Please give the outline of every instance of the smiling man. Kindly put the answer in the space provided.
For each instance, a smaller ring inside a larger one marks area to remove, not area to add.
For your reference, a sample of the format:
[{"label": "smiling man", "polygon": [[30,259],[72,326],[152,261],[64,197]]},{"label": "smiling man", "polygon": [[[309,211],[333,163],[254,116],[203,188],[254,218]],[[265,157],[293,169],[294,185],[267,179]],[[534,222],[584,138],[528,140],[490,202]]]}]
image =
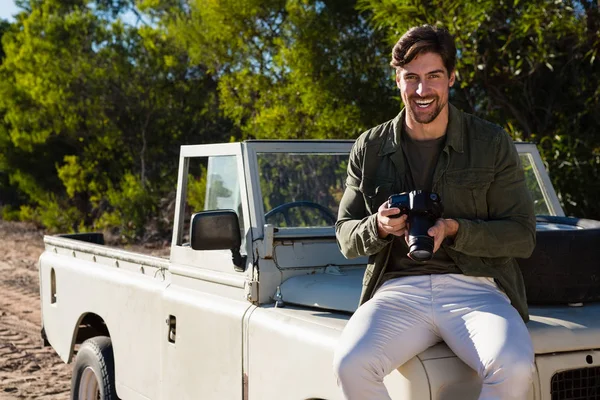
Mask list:
[{"label": "smiling man", "polygon": [[[364,279],[361,304],[346,326],[335,354],[334,370],[346,399],[391,399],[382,381],[386,375],[437,342],[444,341],[457,356],[478,373],[482,381],[480,399],[524,399],[531,386],[534,356],[531,340],[525,322],[528,316],[523,279],[514,257],[529,257],[535,245],[535,215],[516,149],[510,137],[500,127],[460,111],[449,103],[449,91],[455,81],[456,50],[453,37],[445,30],[427,25],[413,28],[403,35],[393,49],[391,65],[396,69],[396,80],[405,107],[396,118],[365,132],[357,139],[350,156],[345,190],[339,209],[336,233],[340,248],[346,257],[370,256]],[[430,245],[429,259],[415,258],[407,237],[413,237],[407,213],[387,203],[389,196],[404,192],[427,194],[429,199],[440,199],[445,213],[431,223],[419,240]]]}]

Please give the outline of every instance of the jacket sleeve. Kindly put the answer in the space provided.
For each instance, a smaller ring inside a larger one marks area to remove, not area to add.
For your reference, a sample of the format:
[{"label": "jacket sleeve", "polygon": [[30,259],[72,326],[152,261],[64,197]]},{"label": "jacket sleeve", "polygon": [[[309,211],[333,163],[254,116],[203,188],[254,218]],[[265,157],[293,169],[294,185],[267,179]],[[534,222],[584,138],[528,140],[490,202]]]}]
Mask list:
[{"label": "jacket sleeve", "polygon": [[353,258],[363,256],[368,256],[379,252],[392,241],[392,238],[380,239],[378,235],[377,226],[377,214],[373,214],[369,215],[365,204],[365,200],[362,193],[359,189],[362,179],[362,153],[359,149],[356,143],[351,152],[348,167],[348,174],[346,182],[346,188],[340,203],[338,214],[338,219],[335,226],[337,242],[343,255],[347,258]]},{"label": "jacket sleeve", "polygon": [[481,257],[513,257],[526,258],[530,256],[535,246],[536,238],[536,225],[533,201],[526,186],[524,174],[516,147],[507,133],[502,132],[496,144],[495,175],[487,193],[487,198],[489,221],[456,218],[459,224],[459,228],[453,244],[449,248],[467,255]]}]

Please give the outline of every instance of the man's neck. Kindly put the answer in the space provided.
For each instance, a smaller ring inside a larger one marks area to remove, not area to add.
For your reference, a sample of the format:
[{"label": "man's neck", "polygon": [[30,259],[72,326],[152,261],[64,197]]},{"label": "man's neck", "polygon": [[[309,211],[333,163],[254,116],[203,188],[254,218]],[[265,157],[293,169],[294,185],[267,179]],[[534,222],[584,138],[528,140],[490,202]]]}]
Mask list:
[{"label": "man's neck", "polygon": [[432,123],[425,124],[419,123],[413,120],[407,113],[405,117],[404,125],[405,131],[413,140],[418,141],[435,140],[445,135],[447,129],[449,118],[449,108],[447,105],[440,113]]}]

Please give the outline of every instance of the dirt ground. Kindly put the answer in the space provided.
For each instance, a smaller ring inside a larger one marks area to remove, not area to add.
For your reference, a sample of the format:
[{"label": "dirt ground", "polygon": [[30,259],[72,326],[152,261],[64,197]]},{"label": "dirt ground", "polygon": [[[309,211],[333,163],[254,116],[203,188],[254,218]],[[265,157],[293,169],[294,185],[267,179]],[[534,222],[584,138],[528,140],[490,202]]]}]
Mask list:
[{"label": "dirt ground", "polygon": [[[41,322],[37,261],[43,250],[43,232],[28,224],[8,222],[0,220],[0,400],[31,399],[61,400],[70,398],[71,365],[63,363],[51,347],[43,347],[40,334]],[[137,246],[131,250],[153,253]]]},{"label": "dirt ground", "polygon": [[41,321],[37,260],[43,250],[43,233],[30,225],[19,223],[13,223],[0,220],[0,399],[51,399],[56,400],[69,399],[71,366],[63,363],[51,347],[44,348],[40,339]]}]

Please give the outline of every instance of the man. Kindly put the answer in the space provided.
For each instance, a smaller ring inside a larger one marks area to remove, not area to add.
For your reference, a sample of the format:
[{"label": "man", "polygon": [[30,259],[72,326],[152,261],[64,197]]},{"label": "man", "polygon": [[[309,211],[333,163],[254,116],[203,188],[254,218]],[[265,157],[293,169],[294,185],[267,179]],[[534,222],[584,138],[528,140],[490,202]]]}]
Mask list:
[{"label": "man", "polygon": [[[370,256],[364,279],[361,304],[346,326],[335,354],[334,369],[345,398],[363,400],[390,399],[383,382],[385,376],[424,350],[442,340],[468,365],[478,373],[483,382],[480,399],[524,399],[531,385],[534,356],[531,340],[524,322],[528,320],[523,278],[513,257],[529,257],[535,245],[535,216],[514,143],[500,127],[460,111],[448,103],[449,91],[455,80],[456,51],[453,37],[445,30],[427,25],[410,29],[394,46],[391,65],[396,68],[396,80],[405,107],[396,118],[363,133],[353,146],[348,166],[347,186],[340,204],[335,234],[345,257]],[[426,233],[434,239],[434,256],[428,262],[413,261],[407,254],[407,217],[397,208],[389,208],[387,200],[390,194],[425,189],[440,194],[445,213]]]}]

